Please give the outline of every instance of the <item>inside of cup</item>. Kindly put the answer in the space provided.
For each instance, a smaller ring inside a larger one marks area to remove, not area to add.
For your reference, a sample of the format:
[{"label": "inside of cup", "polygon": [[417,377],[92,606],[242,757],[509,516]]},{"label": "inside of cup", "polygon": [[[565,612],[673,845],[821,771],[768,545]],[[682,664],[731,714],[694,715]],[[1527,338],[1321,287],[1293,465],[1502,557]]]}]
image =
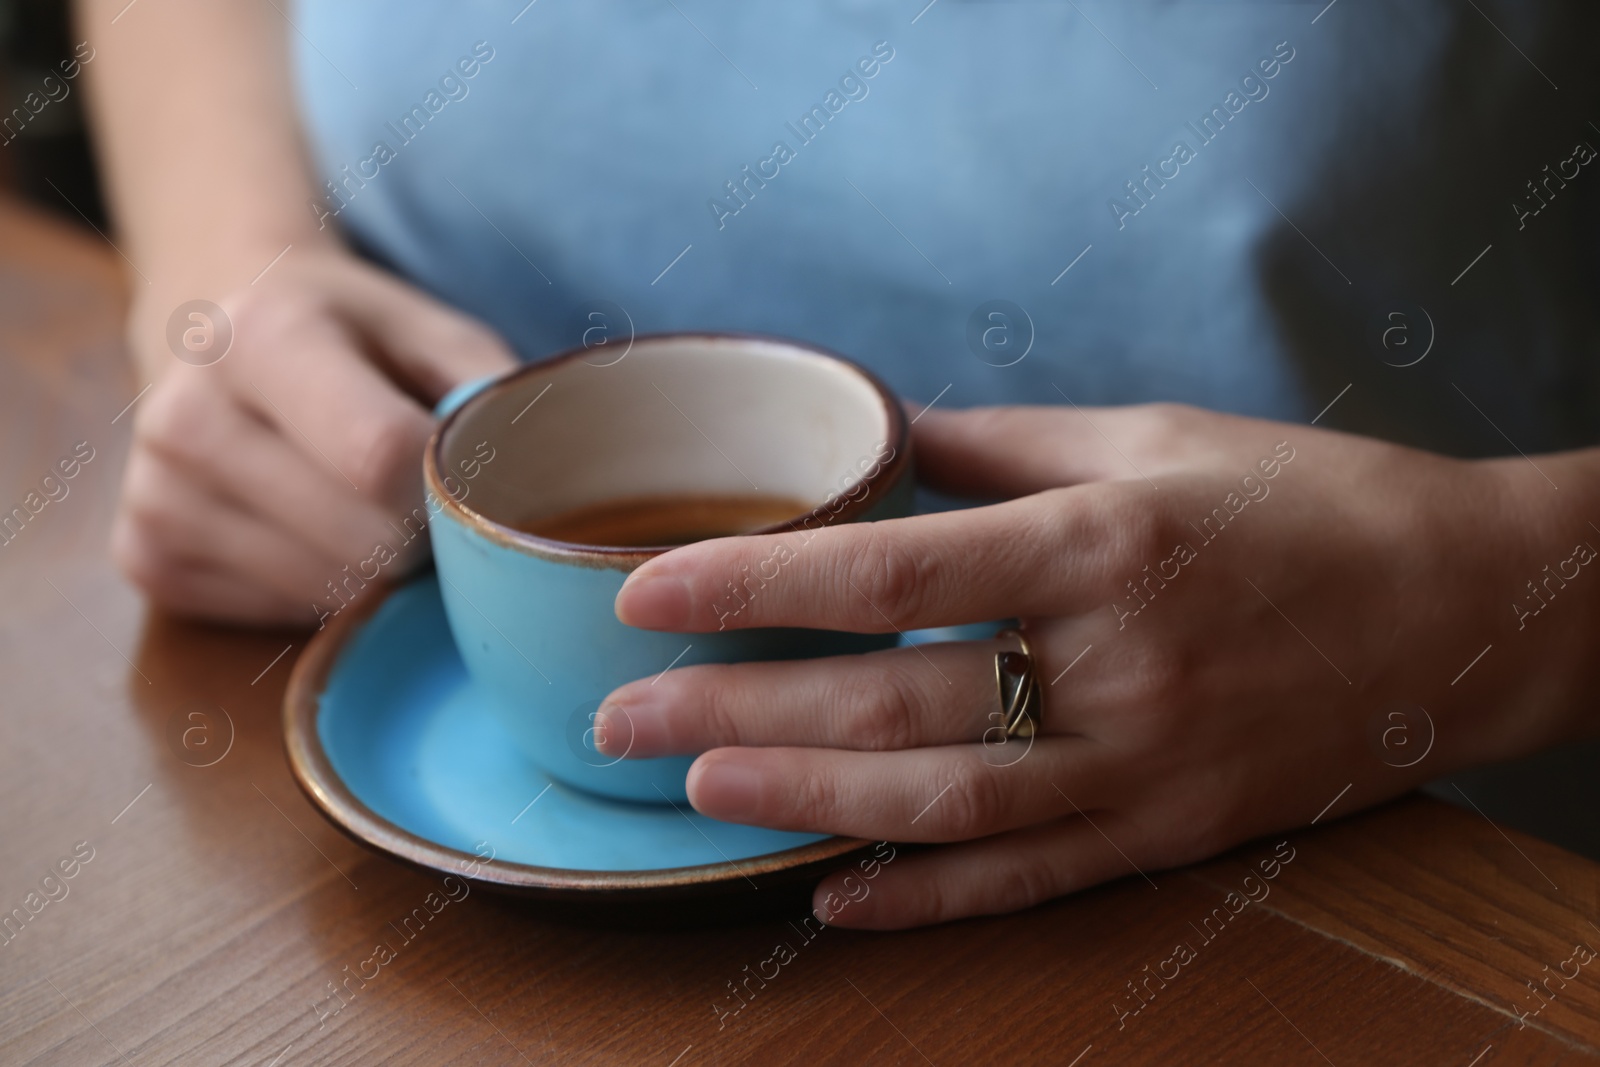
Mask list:
[{"label": "inside of cup", "polygon": [[583,357],[562,359],[490,388],[466,404],[442,436],[439,471],[447,491],[465,506],[497,523],[513,526],[587,506],[632,498],[683,495],[770,495],[803,501],[808,510],[858,481],[864,468],[880,458],[891,428],[885,398],[867,377],[850,365],[805,348],[767,339],[690,336],[637,339],[620,360],[608,345]]}]

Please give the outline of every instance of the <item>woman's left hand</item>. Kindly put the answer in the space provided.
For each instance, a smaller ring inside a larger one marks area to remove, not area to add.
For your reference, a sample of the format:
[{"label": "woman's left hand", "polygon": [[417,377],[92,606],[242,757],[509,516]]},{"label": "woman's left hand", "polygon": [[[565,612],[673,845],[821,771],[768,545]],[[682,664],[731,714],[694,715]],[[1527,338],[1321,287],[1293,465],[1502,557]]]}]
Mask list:
[{"label": "woman's left hand", "polygon": [[[819,660],[686,667],[618,688],[601,707],[597,736],[625,737],[630,758],[701,752],[687,779],[693,807],[723,821],[944,847],[907,853],[880,868],[868,894],[844,896],[837,873],[816,889],[817,915],[844,926],[902,927],[1017,909],[1109,879],[1189,863],[1266,832],[1307,824],[1335,799],[1333,818],[1464,766],[1531,751],[1573,733],[1584,651],[1596,630],[1595,596],[1548,605],[1572,614],[1563,626],[1507,610],[1543,564],[1572,559],[1574,542],[1600,540],[1522,460],[1465,462],[1331,431],[1158,405],[1114,409],[1010,408],[923,413],[914,430],[920,474],[942,490],[1007,502],[955,512],[781,534],[700,542],[657,557],[631,574],[615,602],[620,620],[644,628],[693,632],[732,627],[796,626],[883,633],[1018,617],[1030,641],[1044,693],[1041,733],[999,743],[993,656],[1010,642],[953,642]],[[786,563],[735,616],[717,612],[728,583],[772,557],[779,541],[791,546]],[[1455,685],[1451,680],[1490,642],[1495,648]]]}]

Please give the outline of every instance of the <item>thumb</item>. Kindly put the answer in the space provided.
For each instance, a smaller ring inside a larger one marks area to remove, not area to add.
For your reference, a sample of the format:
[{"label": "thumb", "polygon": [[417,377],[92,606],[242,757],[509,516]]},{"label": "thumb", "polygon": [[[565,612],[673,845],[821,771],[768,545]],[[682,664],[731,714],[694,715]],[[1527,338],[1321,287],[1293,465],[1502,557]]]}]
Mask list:
[{"label": "thumb", "polygon": [[486,325],[406,283],[364,266],[360,271],[342,272],[331,296],[346,309],[350,322],[377,349],[374,358],[430,406],[459,383],[475,378],[498,374],[515,367],[518,361],[506,343]]},{"label": "thumb", "polygon": [[1055,406],[1016,406],[945,410],[929,408],[918,412],[913,404],[913,443],[919,477],[933,489],[959,496],[986,498],[1011,498],[1084,482],[1139,478],[1137,470],[1100,431],[1126,430],[1127,409],[1080,409]]}]

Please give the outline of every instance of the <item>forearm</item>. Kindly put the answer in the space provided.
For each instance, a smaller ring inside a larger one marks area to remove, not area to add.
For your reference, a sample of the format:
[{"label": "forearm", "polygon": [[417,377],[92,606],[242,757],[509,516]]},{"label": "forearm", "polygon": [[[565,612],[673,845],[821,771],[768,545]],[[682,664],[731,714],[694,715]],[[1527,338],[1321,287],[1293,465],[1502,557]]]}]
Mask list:
[{"label": "forearm", "polygon": [[219,296],[228,289],[246,283],[287,245],[305,246],[329,243],[335,231],[319,228],[307,205],[313,194],[313,181],[290,87],[285,21],[267,0],[162,0],[125,9],[126,0],[77,0],[78,31],[97,51],[85,69],[93,122],[119,247],[152,288],[173,290],[173,300]]}]

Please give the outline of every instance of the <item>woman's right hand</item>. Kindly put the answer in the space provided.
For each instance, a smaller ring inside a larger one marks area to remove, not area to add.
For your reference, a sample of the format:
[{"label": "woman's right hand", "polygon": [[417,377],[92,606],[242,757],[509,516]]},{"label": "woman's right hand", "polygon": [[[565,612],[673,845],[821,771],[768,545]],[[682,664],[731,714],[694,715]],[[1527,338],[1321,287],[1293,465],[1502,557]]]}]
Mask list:
[{"label": "woman's right hand", "polygon": [[[487,327],[331,244],[294,247],[263,275],[219,300],[232,329],[231,347],[214,363],[203,353],[178,358],[168,342],[168,322],[184,299],[167,285],[135,300],[128,342],[150,388],[134,407],[134,437],[112,535],[112,554],[123,571],[156,602],[179,613],[241,623],[310,625],[339,604],[331,592],[384,544],[400,548],[402,520],[422,505],[421,456],[434,424],[429,409],[446,391],[465,380],[506,370],[516,362],[507,346]],[[421,540],[383,567],[380,578],[394,579],[415,563]]]}]

